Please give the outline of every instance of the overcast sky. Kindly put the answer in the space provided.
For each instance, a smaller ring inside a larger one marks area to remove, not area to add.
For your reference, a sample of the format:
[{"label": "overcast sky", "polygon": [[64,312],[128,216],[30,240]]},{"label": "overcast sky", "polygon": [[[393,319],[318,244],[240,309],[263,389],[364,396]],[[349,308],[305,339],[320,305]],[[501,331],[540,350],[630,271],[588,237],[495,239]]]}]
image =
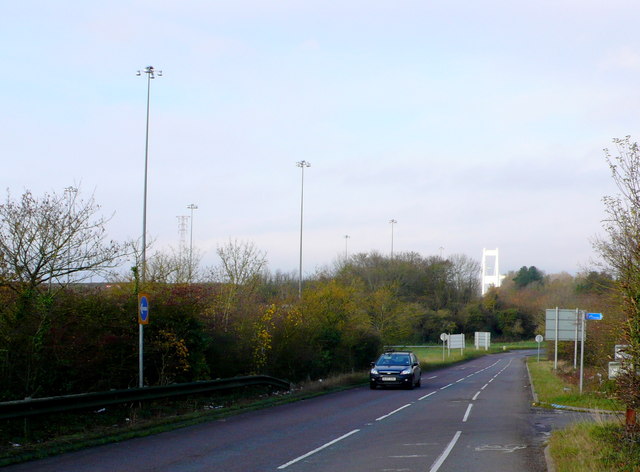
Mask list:
[{"label": "overcast sky", "polygon": [[480,261],[483,248],[499,248],[501,273],[533,265],[547,273],[582,271],[594,257],[591,240],[601,232],[602,196],[616,193],[602,151],[614,137],[637,136],[640,123],[640,5],[637,1],[563,0],[529,2],[509,0],[367,1],[264,0],[22,1],[5,2],[0,19],[0,153],[3,165],[2,184],[16,196],[28,189],[38,195],[79,185],[84,195],[94,194],[105,215],[115,214],[107,227],[112,238],[123,240],[141,236],[147,80],[135,72],[151,64],[164,74],[151,82],[148,212],[148,234],[159,248],[179,245],[178,215],[189,215],[188,205],[194,202],[193,241],[207,265],[217,264],[216,247],[232,238],[251,242],[266,252],[271,270],[296,271],[299,257],[301,171],[296,161],[311,162],[304,174],[304,273],[326,266],[348,253],[391,250],[391,219],[398,221],[393,227],[394,252],[415,251],[425,255],[465,254]]}]

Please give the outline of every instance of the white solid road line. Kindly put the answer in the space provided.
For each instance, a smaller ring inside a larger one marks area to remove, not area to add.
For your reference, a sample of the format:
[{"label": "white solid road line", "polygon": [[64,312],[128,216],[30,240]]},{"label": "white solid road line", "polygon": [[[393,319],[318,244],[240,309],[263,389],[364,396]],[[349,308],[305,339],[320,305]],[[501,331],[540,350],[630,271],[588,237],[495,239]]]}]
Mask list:
[{"label": "white solid road line", "polygon": [[387,414],[376,419],[376,421],[379,421],[388,417],[402,410],[403,409],[408,407],[412,405],[411,404],[407,404]]},{"label": "white solid road line", "polygon": [[461,431],[457,431],[453,438],[447,447],[432,466],[429,472],[437,472],[448,456],[458,440],[461,434]]},{"label": "white solid road line", "polygon": [[434,391],[430,393],[419,398],[418,400],[422,400],[427,398],[436,393],[438,392]]},{"label": "white solid road line", "polygon": [[312,455],[336,443],[360,431],[358,428],[340,437],[333,440],[318,448],[311,451],[306,454],[299,457],[289,462],[278,467],[278,469],[283,469]]}]

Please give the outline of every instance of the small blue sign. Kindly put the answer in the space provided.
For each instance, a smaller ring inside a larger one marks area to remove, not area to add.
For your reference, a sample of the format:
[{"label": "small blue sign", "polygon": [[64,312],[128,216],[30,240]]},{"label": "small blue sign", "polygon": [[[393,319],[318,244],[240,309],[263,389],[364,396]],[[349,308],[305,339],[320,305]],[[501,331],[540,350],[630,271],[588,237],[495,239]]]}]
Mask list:
[{"label": "small blue sign", "polygon": [[603,317],[602,313],[586,313],[585,318],[587,320],[602,320],[603,318]]},{"label": "small blue sign", "polygon": [[149,302],[147,294],[139,294],[139,323],[142,324],[148,324],[149,320]]}]

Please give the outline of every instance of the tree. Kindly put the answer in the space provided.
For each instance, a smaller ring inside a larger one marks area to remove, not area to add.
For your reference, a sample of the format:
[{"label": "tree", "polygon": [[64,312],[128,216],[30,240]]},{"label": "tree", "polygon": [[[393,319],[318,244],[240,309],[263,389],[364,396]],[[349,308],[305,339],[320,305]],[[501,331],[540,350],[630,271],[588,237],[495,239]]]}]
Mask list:
[{"label": "tree", "polygon": [[199,250],[195,249],[190,254],[182,248],[176,249],[170,246],[167,251],[158,251],[153,254],[147,262],[147,269],[146,278],[148,282],[176,284],[185,284],[199,279],[199,272],[198,268],[201,257]]},{"label": "tree", "polygon": [[535,282],[539,282],[543,280],[543,274],[534,266],[529,267],[523,266],[516,275],[513,279],[515,283],[518,288],[523,288],[530,284]]},{"label": "tree", "polygon": [[603,271],[600,272],[596,271],[588,271],[587,273],[579,274],[576,281],[575,291],[580,294],[585,294],[592,293],[599,294],[608,292],[614,285],[614,280],[610,273]]},{"label": "tree", "polygon": [[266,253],[260,250],[251,242],[245,242],[236,240],[230,241],[228,243],[217,248],[217,253],[221,260],[222,265],[219,274],[223,281],[237,286],[244,285],[254,282],[266,267],[267,263]]},{"label": "tree", "polygon": [[462,303],[468,303],[478,297],[480,293],[481,284],[478,275],[481,270],[481,264],[476,260],[462,254],[453,254],[447,258],[451,263],[450,269],[451,281],[457,294],[457,299]]},{"label": "tree", "polygon": [[606,215],[603,225],[608,238],[595,240],[594,245],[606,267],[615,277],[616,288],[621,297],[623,311],[626,318],[623,328],[625,341],[629,346],[627,353],[630,357],[623,372],[618,378],[617,396],[630,408],[640,408],[640,393],[639,382],[636,370],[640,359],[640,150],[637,143],[632,143],[628,135],[625,139],[613,139],[618,155],[612,156],[609,150],[605,148],[605,156],[615,183],[620,193],[616,195],[603,197]]},{"label": "tree", "polygon": [[229,241],[226,245],[217,247],[217,253],[221,260],[222,266],[210,272],[212,277],[224,283],[224,291],[222,305],[219,310],[213,309],[221,312],[221,321],[222,327],[226,332],[229,326],[229,320],[234,303],[241,299],[245,302],[255,293],[267,264],[266,253],[257,249],[253,242],[241,242],[237,240]]},{"label": "tree", "polygon": [[17,292],[25,293],[44,286],[51,288],[53,284],[62,285],[83,280],[94,274],[116,266],[122,255],[121,244],[107,240],[105,227],[108,220],[96,215],[100,208],[92,197],[82,201],[77,190],[60,195],[53,193],[38,198],[27,190],[18,201],[14,201],[9,192],[4,204],[0,205],[0,285],[6,286]]}]

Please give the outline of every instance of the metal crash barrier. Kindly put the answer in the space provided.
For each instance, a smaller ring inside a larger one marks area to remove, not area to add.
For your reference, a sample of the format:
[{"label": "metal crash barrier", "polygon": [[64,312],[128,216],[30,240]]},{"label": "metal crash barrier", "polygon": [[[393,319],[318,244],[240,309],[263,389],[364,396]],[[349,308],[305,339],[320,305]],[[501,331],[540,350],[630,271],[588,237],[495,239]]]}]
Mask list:
[{"label": "metal crash barrier", "polygon": [[46,414],[88,409],[109,405],[206,393],[211,391],[232,389],[257,385],[271,386],[283,390],[289,390],[291,386],[287,381],[268,376],[258,375],[187,383],[107,391],[52,397],[28,399],[0,403],[0,419],[18,418]]}]

